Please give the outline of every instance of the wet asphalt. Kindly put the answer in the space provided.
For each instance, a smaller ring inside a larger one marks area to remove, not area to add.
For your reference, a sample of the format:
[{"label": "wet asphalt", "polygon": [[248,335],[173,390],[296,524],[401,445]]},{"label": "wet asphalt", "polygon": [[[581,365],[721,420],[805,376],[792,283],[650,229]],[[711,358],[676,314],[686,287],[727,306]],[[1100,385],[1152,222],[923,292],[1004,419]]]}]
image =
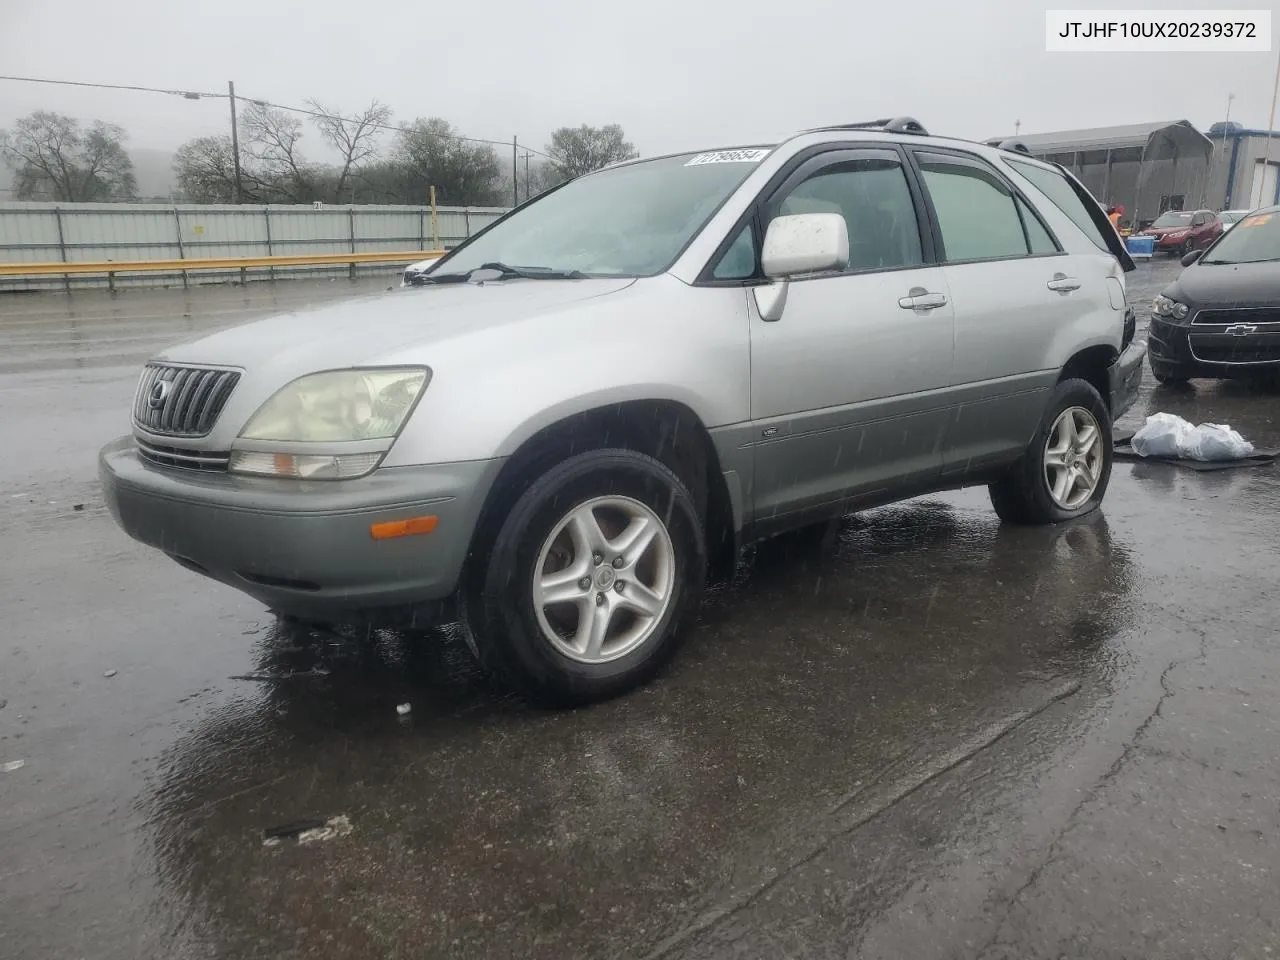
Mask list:
[{"label": "wet asphalt", "polygon": [[[1032,530],[1000,527],[980,489],[918,500],[849,518],[834,536],[800,535],[759,547],[738,584],[715,593],[683,653],[659,682],[620,701],[565,714],[539,712],[489,691],[455,632],[350,634],[280,624],[255,603],[125,538],[108,517],[94,478],[97,447],[124,431],[139,364],[158,347],[260,315],[386,286],[386,279],[172,291],[0,297],[0,763],[26,761],[0,777],[0,958],[620,957],[631,958],[1258,958],[1280,954],[1280,647],[1276,638],[1280,471],[1275,466],[1200,473],[1162,465],[1118,463],[1103,511],[1074,525]],[[1261,447],[1280,447],[1280,393],[1200,382],[1182,393],[1154,387],[1149,377],[1130,426],[1157,409],[1234,426]],[[1146,303],[1179,268],[1162,260],[1129,277],[1144,328]],[[332,821],[316,840],[264,844],[264,829],[303,820]]]}]

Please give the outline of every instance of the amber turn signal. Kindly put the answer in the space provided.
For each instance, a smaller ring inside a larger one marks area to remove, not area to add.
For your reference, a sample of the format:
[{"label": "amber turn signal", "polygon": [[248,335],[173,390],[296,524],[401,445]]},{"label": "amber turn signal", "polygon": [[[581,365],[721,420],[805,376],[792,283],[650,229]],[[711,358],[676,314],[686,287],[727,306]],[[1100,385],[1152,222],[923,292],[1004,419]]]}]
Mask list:
[{"label": "amber turn signal", "polygon": [[371,524],[370,532],[373,539],[380,540],[416,535],[428,534],[434,531],[438,524],[438,515],[427,515],[402,520]]}]

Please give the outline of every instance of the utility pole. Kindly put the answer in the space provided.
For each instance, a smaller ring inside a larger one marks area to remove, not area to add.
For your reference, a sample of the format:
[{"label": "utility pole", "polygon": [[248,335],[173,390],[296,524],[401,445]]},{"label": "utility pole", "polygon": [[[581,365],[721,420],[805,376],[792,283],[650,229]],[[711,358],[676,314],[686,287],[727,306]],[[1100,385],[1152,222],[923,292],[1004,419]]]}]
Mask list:
[{"label": "utility pole", "polygon": [[513,206],[519,206],[519,193],[518,174],[517,159],[518,145],[517,138],[513,135],[512,151],[513,195]]},{"label": "utility pole", "polygon": [[[1263,161],[1262,182],[1264,187],[1267,173],[1270,169],[1270,161],[1272,150],[1272,142],[1275,138],[1275,120],[1277,104],[1277,98],[1280,94],[1280,51],[1277,52],[1277,60],[1276,75],[1267,128],[1267,138]],[[1259,206],[1267,206],[1276,201],[1274,197],[1269,199],[1259,196]],[[1280,171],[1276,178],[1278,192],[1280,192]]]},{"label": "utility pole", "polygon": [[531,153],[527,151],[524,153],[525,169],[525,198],[527,202],[531,195],[530,164]]},{"label": "utility pole", "polygon": [[233,153],[234,179],[234,202],[239,205],[242,201],[242,183],[236,111],[236,100],[234,82],[228,81],[231,124],[231,134]]},{"label": "utility pole", "polygon": [[1019,134],[1021,125],[1020,119],[1015,120],[1015,138]]}]

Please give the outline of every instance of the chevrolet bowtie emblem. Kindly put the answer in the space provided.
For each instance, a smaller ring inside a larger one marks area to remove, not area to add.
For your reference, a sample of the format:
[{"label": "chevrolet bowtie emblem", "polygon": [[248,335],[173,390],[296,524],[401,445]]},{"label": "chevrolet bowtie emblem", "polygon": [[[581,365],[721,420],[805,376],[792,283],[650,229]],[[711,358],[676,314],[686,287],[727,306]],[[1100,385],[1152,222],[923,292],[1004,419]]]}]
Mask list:
[{"label": "chevrolet bowtie emblem", "polygon": [[1237,324],[1226,328],[1223,333],[1237,337],[1241,337],[1251,335],[1257,331],[1257,326],[1248,324]]}]

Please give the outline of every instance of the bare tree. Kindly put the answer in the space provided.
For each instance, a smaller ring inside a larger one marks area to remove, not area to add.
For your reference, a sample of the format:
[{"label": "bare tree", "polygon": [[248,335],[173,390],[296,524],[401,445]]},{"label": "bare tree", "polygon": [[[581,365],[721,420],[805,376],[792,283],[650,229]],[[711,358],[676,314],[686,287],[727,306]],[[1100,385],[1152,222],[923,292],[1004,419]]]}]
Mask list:
[{"label": "bare tree", "polygon": [[622,127],[616,124],[597,128],[585,124],[577,128],[564,127],[553,132],[547,151],[562,176],[567,179],[593,171],[613,163],[634,158],[638,155],[633,145],[626,141]]},{"label": "bare tree", "polygon": [[299,148],[303,127],[301,121],[284,111],[252,100],[242,119],[242,143],[244,152],[258,179],[270,186],[271,192],[279,194],[279,198],[292,203],[307,202],[314,200],[319,171],[305,161]]},{"label": "bare tree", "polygon": [[375,100],[365,109],[350,117],[345,117],[338,111],[324,107],[319,101],[312,100],[307,103],[317,113],[322,115],[313,120],[326,142],[338,152],[341,158],[333,193],[334,202],[341,202],[345,199],[353,175],[367,163],[377,157],[378,139],[392,116],[391,108]]},{"label": "bare tree", "polygon": [[121,127],[96,120],[86,128],[78,120],[49,111],[37,111],[17,121],[11,130],[0,131],[0,155],[16,174],[15,195],[22,200],[48,198],[56,201],[75,202],[127,199],[136,195],[136,183],[132,161],[123,145],[127,135]]}]

